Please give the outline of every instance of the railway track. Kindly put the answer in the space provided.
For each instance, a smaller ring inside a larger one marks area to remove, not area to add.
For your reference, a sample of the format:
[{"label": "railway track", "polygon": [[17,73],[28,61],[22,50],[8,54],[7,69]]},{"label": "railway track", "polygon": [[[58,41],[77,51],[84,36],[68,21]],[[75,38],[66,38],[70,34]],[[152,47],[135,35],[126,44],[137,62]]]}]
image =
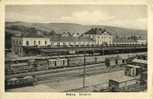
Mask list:
[{"label": "railway track", "polygon": [[[75,70],[77,71],[67,71],[67,73],[63,72],[59,74],[51,75],[47,74],[49,75],[43,75],[43,77],[38,76],[41,78],[38,80],[38,84],[52,82],[57,82],[66,80],[78,78],[83,77],[84,73],[83,75],[83,70],[79,71]],[[86,70],[86,74],[84,75],[88,76],[95,75],[103,73],[107,73],[117,71],[123,70],[124,68],[125,67],[116,66],[118,67],[113,67],[109,68],[103,67],[91,68],[87,68]]]},{"label": "railway track", "polygon": [[[46,70],[33,72],[23,73],[11,75],[6,75],[6,79],[7,77],[8,79],[14,77],[20,77],[25,76],[38,75],[51,74],[55,74],[56,73],[70,71],[75,70],[79,70],[80,69],[81,70],[85,67],[83,65],[81,66],[70,67],[62,68],[54,69],[50,70]],[[103,64],[104,66],[104,63],[100,63],[98,64],[86,65],[87,68],[93,68],[101,66]]]},{"label": "railway track", "polygon": [[[82,66],[73,66],[71,67],[67,67],[55,69],[45,70],[31,72],[23,73],[18,74],[6,75],[6,79],[8,79],[14,77],[22,77],[27,76],[40,75],[54,73],[68,71],[70,71],[78,69],[82,69],[84,67]],[[128,55],[132,55],[132,53],[127,53],[129,54],[116,54],[116,56],[127,57]],[[96,67],[95,66],[96,65],[98,65],[94,63],[94,64],[91,65],[87,65],[87,67]],[[105,55],[105,57],[110,57],[115,55]],[[135,55],[141,54],[145,54],[143,53],[135,53]],[[91,66],[93,65],[94,65],[94,66]]]}]

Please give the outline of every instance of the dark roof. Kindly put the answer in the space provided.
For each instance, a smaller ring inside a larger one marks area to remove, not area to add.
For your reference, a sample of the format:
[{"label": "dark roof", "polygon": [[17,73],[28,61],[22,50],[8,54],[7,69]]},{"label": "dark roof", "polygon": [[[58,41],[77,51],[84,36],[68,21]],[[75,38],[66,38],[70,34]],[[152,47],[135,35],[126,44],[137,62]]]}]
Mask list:
[{"label": "dark roof", "polygon": [[75,42],[80,41],[78,42],[83,41],[93,41],[93,40],[87,37],[76,37],[68,36],[64,37],[60,36],[61,37],[55,36],[50,37],[50,40],[53,41],[66,42]]},{"label": "dark roof", "polygon": [[64,32],[63,31],[62,36],[74,36],[69,32]]},{"label": "dark roof", "polygon": [[44,37],[45,38],[47,36],[43,35],[44,34],[39,32],[35,33],[29,33],[25,32],[23,33],[22,33],[18,35],[14,36],[17,37],[28,37],[37,38],[42,37],[40,38]]},{"label": "dark roof", "polygon": [[107,31],[105,30],[107,29],[97,28],[93,28],[88,31],[84,33],[87,34],[106,34],[111,35],[111,33]]}]

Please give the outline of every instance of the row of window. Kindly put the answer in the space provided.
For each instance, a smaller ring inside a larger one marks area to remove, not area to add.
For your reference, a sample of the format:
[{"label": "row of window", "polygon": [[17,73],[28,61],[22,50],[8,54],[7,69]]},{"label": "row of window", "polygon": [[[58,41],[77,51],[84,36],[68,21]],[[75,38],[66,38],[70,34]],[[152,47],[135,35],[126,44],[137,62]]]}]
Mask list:
[{"label": "row of window", "polygon": [[21,55],[22,53],[22,49],[18,47],[16,48],[15,49],[15,54],[17,54]]},{"label": "row of window", "polygon": [[22,43],[22,41],[20,40],[13,40],[14,45],[21,45]]},{"label": "row of window", "polygon": [[52,45],[91,45],[96,43],[93,42],[56,42],[52,43]]},{"label": "row of window", "polygon": [[112,39],[112,37],[109,37],[99,36],[96,38],[107,39]]},{"label": "row of window", "polygon": [[[26,41],[26,45],[29,46],[30,45],[29,42],[31,41]],[[35,41],[32,42],[34,43],[32,44],[37,45],[37,42]],[[41,45],[41,41],[38,41],[38,45]],[[47,41],[44,41],[44,44],[47,45]]]}]

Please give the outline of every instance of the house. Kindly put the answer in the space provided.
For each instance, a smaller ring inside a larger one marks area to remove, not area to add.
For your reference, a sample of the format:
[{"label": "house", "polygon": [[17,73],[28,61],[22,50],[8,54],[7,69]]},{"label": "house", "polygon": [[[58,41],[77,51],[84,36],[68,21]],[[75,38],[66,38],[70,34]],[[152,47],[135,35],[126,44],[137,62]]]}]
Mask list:
[{"label": "house", "polygon": [[146,45],[147,44],[147,40],[142,39],[138,39],[137,42],[139,44]]},{"label": "house", "polygon": [[56,37],[54,36],[50,37],[51,46],[54,47],[73,47],[78,46],[76,47],[83,46],[90,46],[95,44],[94,40],[91,39],[87,37],[81,37],[83,36],[78,37],[75,37],[71,35],[68,34],[70,33],[66,34],[65,34],[60,37]]},{"label": "house", "polygon": [[112,44],[113,37],[112,37],[111,33],[107,32],[105,29],[97,28],[93,28],[91,29],[85,33],[84,34],[85,36],[90,38],[94,40],[96,43],[96,45],[107,45]]}]

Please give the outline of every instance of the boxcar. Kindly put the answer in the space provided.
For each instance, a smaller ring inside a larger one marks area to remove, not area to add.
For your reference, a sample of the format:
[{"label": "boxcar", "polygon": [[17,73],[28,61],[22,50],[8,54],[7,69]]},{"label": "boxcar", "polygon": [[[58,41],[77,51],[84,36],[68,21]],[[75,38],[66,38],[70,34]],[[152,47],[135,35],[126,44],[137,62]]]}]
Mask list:
[{"label": "boxcar", "polygon": [[105,60],[105,56],[96,56],[96,62],[99,63],[106,61]]},{"label": "boxcar", "polygon": [[36,59],[35,62],[36,68],[39,72],[39,70],[44,70],[48,69],[48,60],[46,59]]},{"label": "boxcar", "polygon": [[86,56],[85,59],[86,60],[85,63],[87,64],[91,64],[96,63],[96,61],[95,56]]},{"label": "boxcar", "polygon": [[48,59],[48,68],[50,69],[51,68],[55,68],[56,66],[56,59]]},{"label": "boxcar", "polygon": [[29,72],[31,70],[31,66],[28,65],[28,63],[19,63],[15,64],[10,64],[10,70],[12,74],[22,73]]},{"label": "boxcar", "polygon": [[62,67],[67,66],[67,59],[63,58],[62,59],[58,58],[56,60],[56,67]]},{"label": "boxcar", "polygon": [[84,57],[80,56],[76,56],[78,57],[74,57],[68,58],[69,62],[69,66],[77,66],[85,64],[84,63]]}]

